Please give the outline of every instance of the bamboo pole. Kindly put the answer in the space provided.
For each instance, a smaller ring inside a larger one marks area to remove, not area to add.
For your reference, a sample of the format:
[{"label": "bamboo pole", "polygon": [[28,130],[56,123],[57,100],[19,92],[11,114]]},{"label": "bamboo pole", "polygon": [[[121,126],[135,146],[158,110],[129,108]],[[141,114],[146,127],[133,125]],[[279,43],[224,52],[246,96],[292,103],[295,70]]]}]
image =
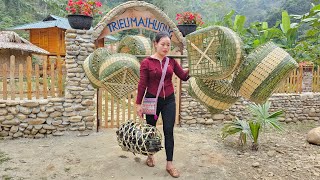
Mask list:
[{"label": "bamboo pole", "polygon": [[109,91],[105,90],[105,127],[108,128],[108,123],[109,125],[108,119],[109,121],[109,103],[108,92]]},{"label": "bamboo pole", "polygon": [[5,64],[7,63],[3,64],[3,99],[6,100],[7,100],[7,64]]},{"label": "bamboo pole", "polygon": [[32,81],[31,83],[32,71],[32,65],[31,58],[29,55],[27,58],[27,74],[26,72],[27,76],[27,97],[30,101],[32,98],[32,83],[31,85]]},{"label": "bamboo pole", "polygon": [[23,89],[24,91],[23,84],[23,65],[21,64],[19,64],[19,91],[20,99],[21,101],[24,97],[23,96]]},{"label": "bamboo pole", "polygon": [[44,99],[47,99],[48,94],[46,93],[48,93],[47,90],[47,58],[49,57],[46,57],[43,62],[43,95]]},{"label": "bamboo pole", "polygon": [[9,66],[10,70],[10,90],[11,100],[14,100],[15,98],[15,90],[16,92],[15,88],[16,90],[15,85],[15,57],[16,56],[12,55],[10,57],[10,68]]},{"label": "bamboo pole", "polygon": [[39,73],[40,75],[39,70],[39,64],[36,64],[35,67],[35,89],[36,99],[39,99],[40,97],[40,89],[39,78],[40,77]]}]

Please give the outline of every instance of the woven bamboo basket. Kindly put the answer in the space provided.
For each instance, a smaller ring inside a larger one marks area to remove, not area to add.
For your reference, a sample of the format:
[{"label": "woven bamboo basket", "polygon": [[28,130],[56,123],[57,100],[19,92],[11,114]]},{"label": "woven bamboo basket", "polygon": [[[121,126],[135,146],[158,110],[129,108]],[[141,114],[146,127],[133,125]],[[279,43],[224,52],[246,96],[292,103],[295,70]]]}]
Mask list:
[{"label": "woven bamboo basket", "polygon": [[106,48],[100,48],[96,49],[93,53],[93,57],[90,63],[90,67],[94,73],[98,76],[99,74],[99,70],[101,65],[107,58],[107,57],[111,55],[111,52]]},{"label": "woven bamboo basket", "polygon": [[248,55],[248,56],[240,66],[238,74],[234,78],[232,84],[235,90],[239,91],[239,94],[244,97],[247,98],[256,103],[263,103],[269,98],[272,93],[283,79],[287,78],[291,71],[297,68],[298,66],[297,62],[285,51],[271,42],[269,42],[259,47],[253,52]]},{"label": "woven bamboo basket", "polygon": [[150,39],[143,36],[137,35],[127,35],[129,36],[125,36],[120,42],[118,46],[117,51],[119,53],[124,53],[136,55],[151,55],[152,51],[151,45],[151,41]]},{"label": "woven bamboo basket", "polygon": [[129,151],[135,154],[135,153],[145,155],[152,155],[161,150],[162,148],[161,144],[162,138],[162,136],[160,132],[156,127],[146,124],[135,123],[131,120],[129,120],[121,125],[117,131],[116,130],[118,145],[125,151]]},{"label": "woven bamboo basket", "polygon": [[98,73],[96,73],[92,67],[92,65],[93,53],[91,53],[85,60],[82,65],[85,73],[91,84],[94,88],[98,88],[105,87],[99,79]]},{"label": "woven bamboo basket", "polygon": [[240,64],[243,59],[244,53],[243,48],[243,44],[241,40],[234,31],[228,28],[220,26],[211,26],[206,28],[196,31],[186,36],[187,42],[188,57],[189,69],[189,74],[194,77],[205,79],[209,79],[216,80],[223,79],[231,75],[234,71]]},{"label": "woven bamboo basket", "polygon": [[120,99],[133,91],[137,89],[137,85],[139,80],[139,70],[140,66],[139,62],[135,56],[128,54],[119,53],[117,54],[113,54],[108,57],[101,65],[99,72],[99,78],[106,87],[107,90],[116,98]]},{"label": "woven bamboo basket", "polygon": [[203,79],[191,77],[189,80],[189,85],[188,92],[190,96],[196,99],[207,108],[210,113],[213,114],[219,113],[226,109],[227,109],[231,106],[240,98],[238,94],[232,87],[229,81],[225,80],[215,80]]}]

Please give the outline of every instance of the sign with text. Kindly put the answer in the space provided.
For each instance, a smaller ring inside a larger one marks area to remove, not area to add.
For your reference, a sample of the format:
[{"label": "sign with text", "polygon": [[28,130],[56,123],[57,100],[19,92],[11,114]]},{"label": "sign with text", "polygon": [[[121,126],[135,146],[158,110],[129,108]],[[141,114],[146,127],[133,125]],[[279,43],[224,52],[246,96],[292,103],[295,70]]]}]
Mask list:
[{"label": "sign with text", "polygon": [[157,32],[161,31],[165,31],[166,32],[170,35],[173,42],[180,43],[180,42],[176,37],[171,27],[161,17],[157,17],[154,13],[152,13],[149,11],[139,11],[135,9],[131,8],[130,9],[126,9],[123,13],[116,16],[111,19],[105,27],[99,38],[101,38],[109,34],[113,34],[124,30],[141,28]]}]

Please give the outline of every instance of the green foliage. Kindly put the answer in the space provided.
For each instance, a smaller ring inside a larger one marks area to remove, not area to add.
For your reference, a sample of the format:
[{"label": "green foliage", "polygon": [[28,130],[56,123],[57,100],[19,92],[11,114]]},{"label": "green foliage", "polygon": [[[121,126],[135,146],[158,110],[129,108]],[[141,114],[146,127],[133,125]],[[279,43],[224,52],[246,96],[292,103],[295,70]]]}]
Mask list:
[{"label": "green foliage", "polygon": [[10,158],[6,155],[8,154],[4,154],[6,153],[0,151],[0,165],[5,162],[10,160]]},{"label": "green foliage", "polygon": [[252,104],[248,105],[248,111],[250,112],[251,118],[248,120],[240,120],[237,118],[233,122],[225,124],[222,129],[222,137],[224,140],[227,136],[237,134],[235,133],[240,133],[239,138],[243,143],[241,144],[244,145],[248,136],[252,139],[252,149],[254,150],[258,150],[258,140],[261,130],[270,127],[276,128],[274,129],[279,130],[283,130],[278,120],[279,118],[283,113],[283,111],[281,110],[270,114],[269,110],[271,105],[271,104],[268,100],[266,103],[261,105],[259,104]]},{"label": "green foliage", "polygon": [[247,136],[250,136],[250,129],[247,122],[243,120],[239,120],[237,117],[236,120],[229,123],[226,123],[222,129],[222,137],[224,140],[227,136],[232,135],[238,133],[240,133],[239,139],[242,145],[246,144]]},{"label": "green foliage", "polygon": [[258,150],[258,139],[261,126],[260,123],[253,121],[249,121],[249,125],[251,132],[251,134],[253,141],[252,149],[254,150]]},{"label": "green foliage", "polygon": [[274,112],[275,113],[270,114],[269,111],[271,104],[268,100],[266,103],[261,105],[259,104],[249,104],[248,106],[248,110],[251,114],[253,118],[253,121],[258,123],[264,128],[266,128],[268,126],[274,127],[274,128],[279,130],[283,130],[278,121],[278,119],[283,113],[283,111],[282,110]]}]

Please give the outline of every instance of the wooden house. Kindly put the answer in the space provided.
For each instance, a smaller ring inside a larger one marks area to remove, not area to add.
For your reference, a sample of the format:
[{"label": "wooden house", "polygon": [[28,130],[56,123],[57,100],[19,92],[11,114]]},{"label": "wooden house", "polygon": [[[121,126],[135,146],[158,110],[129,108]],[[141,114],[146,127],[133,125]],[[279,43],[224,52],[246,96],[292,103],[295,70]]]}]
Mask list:
[{"label": "wooden house", "polygon": [[33,23],[26,24],[10,28],[10,30],[25,30],[30,32],[30,42],[35,45],[49,52],[49,56],[66,56],[65,34],[66,29],[70,29],[71,28],[67,19],[58,16],[52,15],[48,15],[46,18],[41,21]]}]

